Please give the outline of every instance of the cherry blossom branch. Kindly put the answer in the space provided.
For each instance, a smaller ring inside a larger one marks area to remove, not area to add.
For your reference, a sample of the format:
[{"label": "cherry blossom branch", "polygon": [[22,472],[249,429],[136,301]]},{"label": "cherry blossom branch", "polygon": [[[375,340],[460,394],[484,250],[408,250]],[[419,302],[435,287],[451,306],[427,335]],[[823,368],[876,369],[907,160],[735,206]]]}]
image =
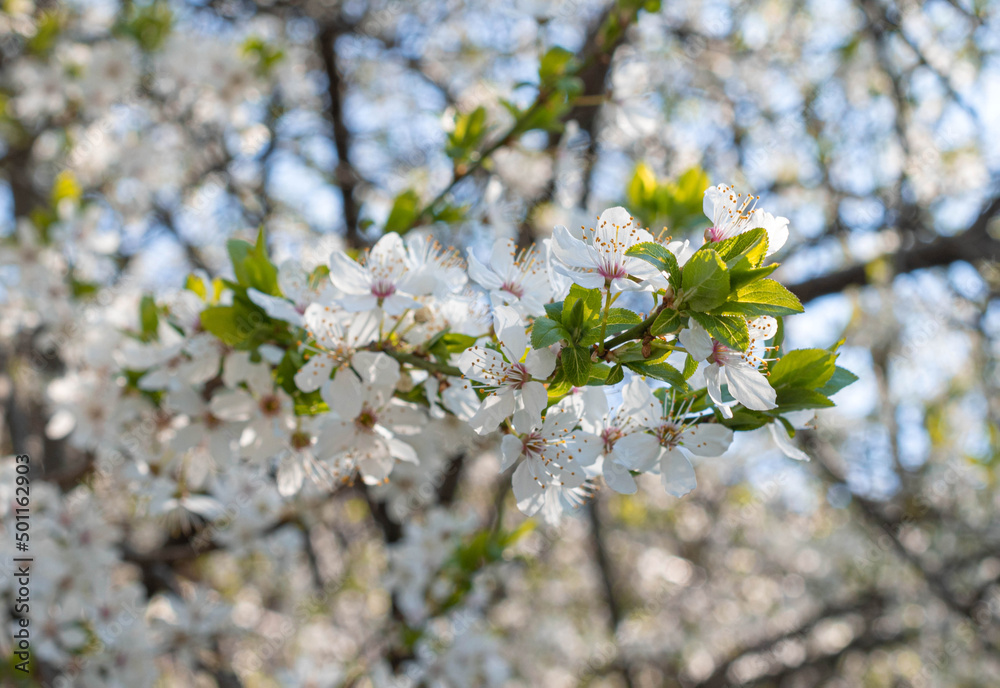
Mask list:
[{"label": "cherry blossom branch", "polygon": [[438,363],[428,359],[422,358],[413,354],[391,349],[383,349],[383,353],[387,354],[401,363],[406,363],[418,368],[431,372],[454,377],[462,377],[462,372],[456,367],[446,364]]},{"label": "cherry blossom branch", "polygon": [[662,303],[655,308],[645,320],[629,329],[615,336],[603,343],[603,351],[607,351],[616,347],[626,342],[642,338],[665,307],[666,303]]}]

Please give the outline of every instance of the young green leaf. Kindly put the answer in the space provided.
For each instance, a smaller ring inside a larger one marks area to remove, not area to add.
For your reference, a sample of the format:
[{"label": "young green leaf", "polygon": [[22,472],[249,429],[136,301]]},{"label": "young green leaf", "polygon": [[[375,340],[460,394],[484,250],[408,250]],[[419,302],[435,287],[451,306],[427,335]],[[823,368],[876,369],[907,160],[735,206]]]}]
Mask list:
[{"label": "young green leaf", "polygon": [[646,363],[636,362],[625,364],[631,369],[636,372],[668,383],[673,387],[682,390],[687,390],[689,387],[682,373],[671,365],[665,362],[653,363]]},{"label": "young green leaf", "polygon": [[535,320],[532,327],[531,338],[532,347],[537,349],[547,347],[562,340],[569,341],[571,336],[561,324],[547,317],[540,317]]},{"label": "young green leaf", "polygon": [[848,370],[839,366],[835,366],[834,372],[828,381],[823,386],[818,388],[817,391],[828,397],[836,393],[845,387],[855,382],[859,379],[855,374]]},{"label": "young green leaf", "polygon": [[665,308],[657,317],[650,327],[650,333],[655,336],[672,333],[676,332],[684,326],[685,320],[676,309]]},{"label": "young green leaf", "polygon": [[561,354],[562,368],[567,380],[574,386],[581,386],[586,385],[590,377],[592,363],[589,350],[581,347],[573,346],[562,348]]},{"label": "young green leaf", "polygon": [[782,356],[780,360],[770,366],[770,383],[775,389],[784,388],[792,388],[817,389],[825,385],[832,377],[836,368],[835,361],[838,355],[822,349],[801,349],[791,351]]},{"label": "young green leaf", "polygon": [[769,279],[763,279],[751,283],[730,295],[729,300],[714,310],[713,314],[740,315],[751,318],[764,315],[779,316],[803,312],[803,308],[797,297],[777,281]]},{"label": "young green leaf", "polygon": [[697,251],[684,266],[682,274],[682,287],[686,301],[692,309],[699,311],[708,311],[722,304],[729,294],[730,287],[729,276],[726,265],[713,249]]},{"label": "young green leaf", "polygon": [[[752,267],[759,267],[766,256],[768,246],[767,231],[762,228],[756,228],[710,245],[730,267],[736,264],[743,255],[749,259]],[[699,252],[707,249],[703,247]]]},{"label": "young green leaf", "polygon": [[749,334],[746,319],[740,316],[707,314],[692,312],[691,317],[709,332],[711,336],[732,348],[744,352],[749,346]]},{"label": "young green leaf", "polygon": [[665,246],[652,242],[644,242],[631,247],[625,255],[636,257],[649,263],[661,271],[668,273],[671,283],[676,288],[681,272],[676,257]]}]

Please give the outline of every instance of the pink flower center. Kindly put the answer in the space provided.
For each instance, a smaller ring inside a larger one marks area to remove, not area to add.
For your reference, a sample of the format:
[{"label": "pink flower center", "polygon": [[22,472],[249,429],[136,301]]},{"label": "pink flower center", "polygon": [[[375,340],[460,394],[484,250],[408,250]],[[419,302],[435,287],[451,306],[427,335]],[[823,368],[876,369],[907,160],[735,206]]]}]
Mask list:
[{"label": "pink flower center", "polygon": [[706,229],[704,235],[705,240],[709,242],[717,242],[722,240],[725,238],[722,230],[713,226]]},{"label": "pink flower center", "polygon": [[539,432],[535,431],[523,436],[522,441],[522,452],[528,457],[537,457],[541,456],[546,444],[544,439]]},{"label": "pink flower center", "polygon": [[501,382],[502,385],[510,387],[514,389],[521,389],[525,384],[531,380],[531,376],[523,363],[515,363],[510,364]]},{"label": "pink flower center", "polygon": [[381,279],[376,279],[372,284],[370,292],[380,300],[390,297],[396,292],[395,284],[387,280]]},{"label": "pink flower center", "polygon": [[717,341],[713,340],[713,350],[706,360],[710,363],[715,363],[721,366],[725,365],[727,356],[731,351],[728,347]]},{"label": "pink flower center", "polygon": [[676,446],[681,434],[682,428],[673,422],[665,422],[656,428],[655,434],[661,446],[671,448]]},{"label": "pink flower center", "polygon": [[521,299],[524,295],[524,289],[519,285],[515,283],[507,281],[503,283],[500,288],[502,291],[506,291],[514,296]]},{"label": "pink flower center", "polygon": [[601,433],[601,437],[604,447],[604,451],[607,453],[612,451],[615,442],[623,436],[624,434],[620,428],[611,426],[607,428]]}]

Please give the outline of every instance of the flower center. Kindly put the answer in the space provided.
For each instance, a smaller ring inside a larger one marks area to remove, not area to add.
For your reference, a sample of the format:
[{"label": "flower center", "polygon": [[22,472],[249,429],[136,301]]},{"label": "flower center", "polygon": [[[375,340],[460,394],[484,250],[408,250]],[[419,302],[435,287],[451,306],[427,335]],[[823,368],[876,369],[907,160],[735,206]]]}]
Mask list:
[{"label": "flower center", "polygon": [[655,429],[655,434],[661,446],[668,448],[672,448],[676,446],[682,433],[682,428],[674,422],[666,421]]},{"label": "flower center", "polygon": [[524,289],[519,285],[515,283],[507,281],[503,283],[500,288],[502,291],[506,291],[514,296],[518,298],[523,298],[524,294]]},{"label": "flower center", "polygon": [[277,395],[265,395],[260,401],[260,409],[263,414],[269,416],[274,416],[281,410],[281,403]]},{"label": "flower center", "polygon": [[706,229],[704,233],[704,239],[708,242],[717,242],[721,241],[725,238],[725,234],[724,230],[713,226]]},{"label": "flower center", "polygon": [[531,380],[531,376],[523,363],[514,363],[509,365],[505,375],[501,381],[501,385],[517,389],[521,389],[525,384]]},{"label": "flower center", "polygon": [[393,295],[396,291],[395,284],[387,280],[379,278],[372,283],[371,289],[371,293],[379,299],[384,299]]},{"label": "flower center", "polygon": [[705,359],[710,363],[715,363],[721,366],[726,365],[726,360],[729,354],[733,351],[718,341],[713,340],[713,348],[712,353]]},{"label": "flower center", "polygon": [[623,431],[620,428],[612,426],[605,429],[601,434],[601,438],[603,442],[605,454],[606,453],[612,452],[614,443],[624,435]]},{"label": "flower center", "polygon": [[545,447],[545,441],[538,431],[522,436],[522,450],[526,457],[540,457]]},{"label": "flower center", "polygon": [[299,431],[293,433],[290,439],[290,443],[295,450],[301,450],[311,446],[312,440],[310,433]]},{"label": "flower center", "polygon": [[356,425],[363,430],[370,431],[377,423],[378,418],[375,412],[369,407],[365,406],[355,420]]}]

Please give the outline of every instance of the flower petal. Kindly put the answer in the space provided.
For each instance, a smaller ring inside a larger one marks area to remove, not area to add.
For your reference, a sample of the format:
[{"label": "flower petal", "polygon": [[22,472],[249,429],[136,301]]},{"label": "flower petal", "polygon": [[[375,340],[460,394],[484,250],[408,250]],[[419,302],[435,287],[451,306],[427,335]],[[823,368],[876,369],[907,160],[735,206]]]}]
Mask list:
[{"label": "flower petal", "polygon": [[698,485],[694,469],[691,463],[680,449],[664,449],[661,459],[661,481],[667,493],[679,498],[690,492]]}]

